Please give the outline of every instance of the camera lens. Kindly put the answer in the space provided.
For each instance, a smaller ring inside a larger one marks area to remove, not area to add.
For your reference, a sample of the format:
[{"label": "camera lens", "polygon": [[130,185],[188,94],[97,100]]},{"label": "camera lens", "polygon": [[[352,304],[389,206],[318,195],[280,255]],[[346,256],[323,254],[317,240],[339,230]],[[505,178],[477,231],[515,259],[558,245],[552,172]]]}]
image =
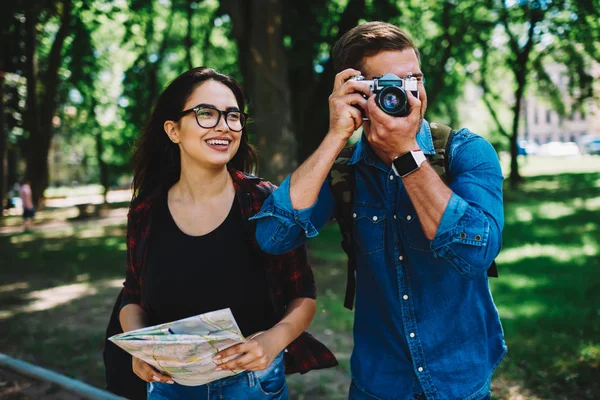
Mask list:
[{"label": "camera lens", "polygon": [[386,113],[393,116],[399,117],[408,115],[407,98],[406,93],[402,88],[395,86],[389,86],[382,89],[378,94],[376,99],[379,107]]},{"label": "camera lens", "polygon": [[386,109],[393,109],[397,107],[399,105],[400,101],[396,95],[396,94],[392,93],[388,93],[384,98],[383,96],[382,102],[384,105]]}]

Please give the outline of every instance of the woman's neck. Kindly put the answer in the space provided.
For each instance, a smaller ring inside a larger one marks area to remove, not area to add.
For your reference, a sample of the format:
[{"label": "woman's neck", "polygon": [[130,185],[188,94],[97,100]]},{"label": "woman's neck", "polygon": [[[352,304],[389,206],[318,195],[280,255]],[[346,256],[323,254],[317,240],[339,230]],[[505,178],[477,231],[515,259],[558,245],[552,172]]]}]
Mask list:
[{"label": "woman's neck", "polygon": [[228,191],[232,189],[232,182],[231,177],[226,167],[219,169],[206,169],[208,168],[182,166],[180,180],[174,184],[170,191],[171,196],[176,200],[198,204],[204,203],[208,200],[224,194]]}]

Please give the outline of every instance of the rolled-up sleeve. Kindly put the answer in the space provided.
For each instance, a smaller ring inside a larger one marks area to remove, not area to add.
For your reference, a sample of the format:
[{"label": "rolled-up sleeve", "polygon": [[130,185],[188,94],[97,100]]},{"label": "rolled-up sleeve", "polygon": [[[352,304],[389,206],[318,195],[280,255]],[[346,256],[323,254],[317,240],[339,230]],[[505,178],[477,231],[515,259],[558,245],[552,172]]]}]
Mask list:
[{"label": "rolled-up sleeve", "polygon": [[282,254],[296,248],[305,243],[307,239],[317,236],[319,230],[333,215],[335,204],[331,190],[327,181],[325,181],[320,191],[317,201],[309,208],[295,210],[292,205],[289,192],[290,188],[290,176],[271,194],[264,203],[260,211],[249,219],[257,221],[256,234],[256,239],[263,251],[273,254]]},{"label": "rolled-up sleeve", "polygon": [[456,151],[450,164],[451,178],[450,187],[453,193],[443,215],[436,236],[430,244],[436,258],[444,258],[456,268],[465,278],[473,278],[489,268],[500,250],[504,219],[502,193],[503,176],[495,150],[486,140],[478,136],[470,136]]}]

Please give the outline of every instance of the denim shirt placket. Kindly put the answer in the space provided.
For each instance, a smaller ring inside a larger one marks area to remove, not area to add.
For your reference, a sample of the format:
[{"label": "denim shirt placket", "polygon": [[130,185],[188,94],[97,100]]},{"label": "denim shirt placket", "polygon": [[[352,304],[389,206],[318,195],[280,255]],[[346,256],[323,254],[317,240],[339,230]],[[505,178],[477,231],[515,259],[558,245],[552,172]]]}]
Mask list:
[{"label": "denim shirt placket", "polygon": [[[404,217],[397,204],[401,204],[400,198],[403,194],[408,196],[404,189],[401,179],[390,170],[385,179],[387,208],[390,212],[392,245],[394,260],[398,283],[397,288],[401,311],[405,338],[413,361],[413,370],[423,391],[433,398],[437,398],[437,392],[431,381],[431,377],[427,369],[417,327],[416,316],[412,302],[412,289],[408,270],[410,262],[403,245],[403,240],[400,227],[400,219]],[[382,175],[379,170],[378,175]]]}]

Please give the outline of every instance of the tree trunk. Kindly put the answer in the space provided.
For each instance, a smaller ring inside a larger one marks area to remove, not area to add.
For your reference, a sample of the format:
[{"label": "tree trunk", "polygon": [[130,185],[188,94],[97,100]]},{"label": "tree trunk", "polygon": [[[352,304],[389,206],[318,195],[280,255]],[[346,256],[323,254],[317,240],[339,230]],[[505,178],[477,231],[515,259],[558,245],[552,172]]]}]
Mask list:
[{"label": "tree trunk", "polygon": [[515,102],[513,110],[513,119],[512,130],[510,138],[510,147],[511,159],[509,180],[510,186],[515,186],[522,182],[523,180],[519,172],[518,157],[518,149],[517,144],[522,100],[526,84],[525,71],[526,67],[524,64],[522,67],[517,69],[516,73],[517,89],[515,93]]},{"label": "tree trunk", "polygon": [[41,144],[37,142],[40,138],[40,134],[37,81],[37,58],[36,54],[37,38],[36,28],[38,16],[38,11],[32,7],[26,9],[25,16],[25,66],[24,71],[27,83],[27,102],[25,127],[29,134],[25,147],[24,157],[26,161],[26,179],[30,180],[33,194],[34,204],[37,206],[38,197],[42,191],[42,180],[39,176],[44,174],[40,172],[36,150]]},{"label": "tree trunk", "polygon": [[100,182],[104,189],[103,192],[103,202],[105,206],[108,203],[107,196],[110,189],[109,184],[109,176],[108,165],[103,159],[104,144],[102,138],[102,131],[97,121],[96,106],[97,108],[97,100],[93,97],[90,104],[90,116],[91,124],[90,128],[93,133],[94,131],[94,136],[96,148],[96,155],[100,176]]},{"label": "tree trunk", "polygon": [[[329,122],[329,109],[328,98],[332,91],[335,74],[333,59],[329,58],[317,80],[313,79],[313,58],[305,60],[304,64],[299,65],[290,78],[292,93],[294,116],[294,125],[297,130],[297,136],[299,148],[298,155],[300,163],[304,160],[318,147],[327,131]],[[335,41],[348,31],[357,25],[365,10],[365,0],[349,0],[338,25],[338,34]],[[303,32],[298,32],[299,38],[293,40],[300,40]]]},{"label": "tree trunk", "polygon": [[8,133],[6,129],[4,118],[4,72],[0,68],[0,221],[3,217],[3,212],[5,205],[5,200],[7,192],[7,171],[8,167],[7,158]]},{"label": "tree trunk", "polygon": [[[428,103],[434,105],[438,95],[442,89],[446,72],[445,67],[452,54],[454,42],[453,37],[450,31],[453,24],[452,15],[452,11],[455,6],[449,1],[445,1],[444,4],[441,16],[441,27],[443,32],[437,40],[441,48],[441,56],[437,51],[439,48],[435,50],[433,54],[437,54],[436,58],[441,67],[437,69],[436,74],[429,74],[424,70],[425,74],[430,80],[427,86],[427,95]],[[444,48],[442,44],[445,39],[447,44]]]},{"label": "tree trunk", "polygon": [[70,0],[64,0],[62,4],[61,17],[61,24],[56,34],[48,57],[47,68],[42,77],[44,92],[42,108],[38,107],[36,67],[36,34],[37,14],[33,11],[26,11],[26,48],[27,55],[26,68],[28,95],[28,108],[30,119],[30,129],[27,149],[25,157],[27,164],[27,177],[31,180],[32,194],[34,204],[39,207],[43,198],[43,193],[48,184],[48,156],[53,133],[53,118],[56,112],[58,87],[60,83],[58,71],[62,61],[62,51],[65,39],[70,29],[72,4]]},{"label": "tree trunk", "polygon": [[108,166],[104,161],[102,157],[104,145],[103,144],[101,131],[98,128],[95,135],[96,149],[96,155],[99,168],[100,176],[100,180],[103,187],[103,203],[106,204],[108,203],[107,199],[107,195],[110,189],[109,185]]},{"label": "tree trunk", "polygon": [[296,156],[297,146],[293,128],[291,112],[292,106],[287,64],[284,51],[281,23],[282,19],[282,8],[279,0],[262,0],[234,1],[230,0],[220,3],[231,15],[234,35],[238,45],[241,71],[244,79],[245,92],[250,100],[249,104],[253,122],[250,128],[254,134],[259,151],[260,175],[278,184],[297,167]]}]

